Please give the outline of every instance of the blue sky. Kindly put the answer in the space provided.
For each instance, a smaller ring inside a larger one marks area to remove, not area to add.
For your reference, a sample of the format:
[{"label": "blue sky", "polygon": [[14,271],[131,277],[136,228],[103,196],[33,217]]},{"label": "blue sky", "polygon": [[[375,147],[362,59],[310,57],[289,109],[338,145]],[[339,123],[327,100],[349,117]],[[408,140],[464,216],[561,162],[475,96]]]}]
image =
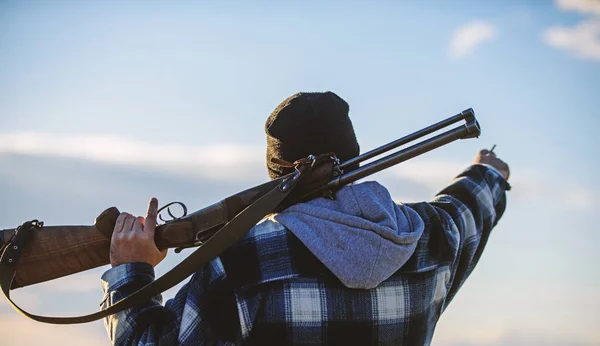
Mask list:
[{"label": "blue sky", "polygon": [[[181,200],[194,210],[265,179],[263,121],[281,100],[298,91],[334,91],[350,103],[350,114],[363,150],[367,150],[471,107],[482,125],[481,139],[458,142],[374,176],[388,187],[397,200],[427,200],[472,160],[477,150],[497,143],[496,152],[510,164],[512,172],[508,211],[497,228],[476,271],[440,321],[433,345],[595,345],[600,344],[600,275],[595,267],[600,259],[596,247],[600,240],[593,210],[600,189],[597,134],[600,103],[600,0],[562,0],[552,1],[421,1],[197,2],[32,2],[0,1],[0,196],[0,228],[12,228],[33,216],[52,224],[89,224],[106,206],[142,214],[148,197],[157,196],[162,202]],[[97,309],[101,269],[15,292],[15,298],[39,312],[83,312]],[[88,342],[103,345],[107,343],[100,323],[60,329],[31,324],[0,302],[0,321],[15,330],[13,345],[32,344],[40,336],[48,344],[59,343],[67,331]],[[172,254],[158,269],[162,273],[181,258]]]}]

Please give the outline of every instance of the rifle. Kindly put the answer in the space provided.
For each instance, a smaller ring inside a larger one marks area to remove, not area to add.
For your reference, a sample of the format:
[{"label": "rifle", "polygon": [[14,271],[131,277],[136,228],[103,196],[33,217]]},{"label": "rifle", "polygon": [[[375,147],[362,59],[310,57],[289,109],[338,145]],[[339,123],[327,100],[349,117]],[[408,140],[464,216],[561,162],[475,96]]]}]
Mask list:
[{"label": "rifle", "polygon": [[[278,188],[282,191],[293,188],[306,168],[310,173],[292,193],[286,192],[284,197],[270,208],[266,208],[258,219],[271,212],[280,210],[288,206],[320,196],[333,196],[333,192],[343,186],[459,139],[477,138],[481,131],[472,109],[467,110],[342,163],[331,154],[320,155],[318,159],[311,155],[309,168],[305,162],[296,165],[296,171],[278,179],[259,185],[226,198],[214,204],[189,214],[185,205],[180,202],[174,202],[162,207],[172,219],[166,220],[160,217],[164,223],[156,227],[155,241],[159,249],[175,248],[177,252],[186,247],[199,247],[209,254],[209,260],[221,254],[216,250],[210,250],[212,240],[225,237],[219,234],[239,216],[264,200],[268,194]],[[92,226],[44,226],[42,222],[34,220],[24,224],[19,228],[0,231],[0,264],[13,269],[4,278],[2,284],[10,287],[2,287],[7,297],[9,290],[34,284],[80,272],[110,263],[109,258],[110,241],[116,220],[120,213],[115,206],[102,211]],[[462,120],[464,124],[359,167],[360,163],[438,131]],[[183,216],[175,217],[169,208],[173,204],[183,208]],[[58,323],[28,314],[12,305],[28,316],[43,322]],[[63,318],[65,323],[81,323],[75,318]],[[16,235],[27,225],[27,237]],[[242,236],[249,230],[250,226],[242,232]]]}]

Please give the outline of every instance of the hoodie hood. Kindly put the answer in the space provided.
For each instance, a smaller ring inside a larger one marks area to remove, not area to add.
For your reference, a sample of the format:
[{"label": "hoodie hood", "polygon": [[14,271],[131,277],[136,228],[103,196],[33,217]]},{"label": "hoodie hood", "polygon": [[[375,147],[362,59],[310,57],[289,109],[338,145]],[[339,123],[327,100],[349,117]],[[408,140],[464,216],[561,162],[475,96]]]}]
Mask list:
[{"label": "hoodie hood", "polygon": [[273,219],[282,224],[304,243],[307,248],[348,288],[369,289],[374,288],[401,268],[412,255],[423,232],[424,224],[420,216],[412,209],[395,203],[386,188],[376,182],[365,182],[357,184],[345,186],[336,193],[336,199],[317,198],[307,202],[294,205],[275,215]]}]

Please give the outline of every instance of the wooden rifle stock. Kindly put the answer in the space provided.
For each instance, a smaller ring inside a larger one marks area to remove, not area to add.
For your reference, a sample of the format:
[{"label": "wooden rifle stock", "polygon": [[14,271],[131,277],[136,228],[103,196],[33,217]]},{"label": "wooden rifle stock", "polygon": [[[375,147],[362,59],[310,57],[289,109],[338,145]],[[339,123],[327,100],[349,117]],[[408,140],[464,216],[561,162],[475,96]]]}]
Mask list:
[{"label": "wooden rifle stock", "polygon": [[[12,289],[26,286],[69,275],[104,265],[109,264],[110,241],[116,220],[120,213],[117,208],[113,207],[104,211],[92,226],[46,226],[32,231],[32,235],[25,248],[18,265]],[[283,207],[318,196],[329,191],[334,191],[342,186],[456,140],[477,137],[481,132],[472,110],[468,109],[454,116],[382,146],[336,166],[324,166],[319,169],[327,170],[330,174],[316,174],[321,180],[308,181],[284,201]],[[155,237],[155,241],[159,249],[198,246],[221,227],[252,203],[279,184],[286,177],[282,177],[236,194],[205,208],[157,227]],[[467,123],[343,174],[343,170],[439,130],[462,120]],[[0,245],[8,243],[16,229],[0,230]],[[324,176],[330,177],[323,181]]]},{"label": "wooden rifle stock", "polygon": [[[100,266],[109,263],[109,256],[110,238],[106,238],[102,233],[98,232],[95,226],[49,226],[39,230],[33,231],[29,243],[23,250],[23,254],[19,263],[17,272],[11,288],[17,288],[57,278]],[[7,240],[14,235],[16,229],[9,229],[2,232]]]},{"label": "wooden rifle stock", "polygon": [[[11,289],[22,287],[62,277],[111,263],[109,257],[110,241],[116,220],[120,213],[116,207],[111,207],[98,216],[94,225],[88,226],[45,226],[40,229],[32,230],[32,235],[23,251]],[[197,245],[202,241],[207,239],[223,225],[275,185],[281,181],[278,179],[241,192],[182,218],[158,226],[155,233],[155,241],[159,249],[174,248],[182,248]],[[17,229],[0,230],[0,235],[6,243],[15,233]]]}]

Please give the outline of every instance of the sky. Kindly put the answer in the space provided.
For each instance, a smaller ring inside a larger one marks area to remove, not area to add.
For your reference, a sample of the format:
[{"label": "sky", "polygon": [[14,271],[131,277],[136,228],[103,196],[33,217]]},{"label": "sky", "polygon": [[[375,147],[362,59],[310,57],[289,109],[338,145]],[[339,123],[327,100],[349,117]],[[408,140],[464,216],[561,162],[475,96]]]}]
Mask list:
[{"label": "sky", "polygon": [[[474,159],[477,150],[497,144],[495,152],[512,167],[507,212],[494,231],[477,268],[440,319],[432,346],[600,345],[600,310],[599,231],[594,210],[600,191],[600,149],[596,132],[600,124],[600,0],[512,1],[203,1],[89,1],[0,1],[0,229],[13,228],[34,217],[50,225],[90,224],[101,211],[111,206],[142,215],[149,197],[156,196],[162,204],[177,200],[196,210],[268,179],[264,162],[264,121],[281,100],[299,91],[333,91],[350,103],[350,114],[363,152],[472,107],[482,127],[481,138],[455,142],[368,178],[385,184],[398,202],[429,200]],[[37,314],[68,315],[97,311],[101,297],[100,280],[104,267],[12,292],[16,301]],[[4,345],[109,345],[101,322],[75,326],[51,326],[27,321],[0,299],[0,326],[11,331],[0,342]],[[162,274],[184,257],[172,252],[156,271]]]}]

